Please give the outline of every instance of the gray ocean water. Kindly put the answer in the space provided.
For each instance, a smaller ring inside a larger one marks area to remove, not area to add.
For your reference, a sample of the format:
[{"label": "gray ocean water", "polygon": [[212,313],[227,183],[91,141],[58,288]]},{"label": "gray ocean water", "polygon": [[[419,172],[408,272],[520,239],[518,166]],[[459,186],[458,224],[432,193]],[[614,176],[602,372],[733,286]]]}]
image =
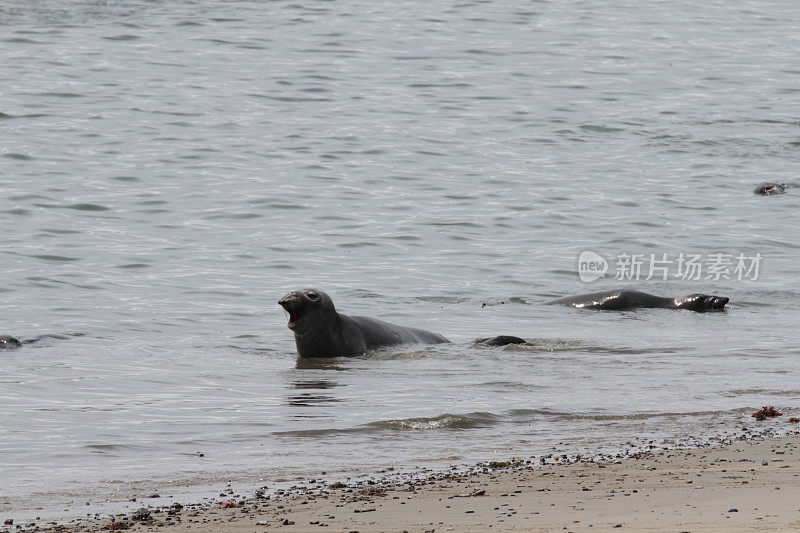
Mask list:
[{"label": "gray ocean water", "polygon": [[[343,0],[296,3],[289,1],[0,0],[0,332],[28,339],[47,334],[81,334],[43,340],[0,355],[0,513],[18,516],[75,516],[93,504],[228,482],[274,485],[277,478],[353,475],[394,465],[399,470],[550,453],[555,448],[576,453],[618,450],[627,443],[711,439],[756,426],[749,413],[770,404],[794,416],[800,407],[798,319],[799,189],[769,199],[751,194],[758,181],[795,181],[800,172],[800,5],[795,2],[458,1],[400,2]],[[313,286],[330,293],[340,311],[433,330],[455,341],[451,345],[400,347],[349,359],[299,361],[278,300],[286,291]],[[541,305],[550,298],[618,287],[674,296],[698,292],[730,296],[727,313],[696,314],[684,311],[593,312]],[[614,262],[623,255],[761,257],[757,275],[681,277],[673,264],[669,275],[616,280]],[[578,256],[589,249],[610,263],[606,278],[584,283],[578,276]],[[478,348],[470,339],[503,333],[531,339],[525,348]],[[784,418],[769,422],[778,433],[792,428]]]}]

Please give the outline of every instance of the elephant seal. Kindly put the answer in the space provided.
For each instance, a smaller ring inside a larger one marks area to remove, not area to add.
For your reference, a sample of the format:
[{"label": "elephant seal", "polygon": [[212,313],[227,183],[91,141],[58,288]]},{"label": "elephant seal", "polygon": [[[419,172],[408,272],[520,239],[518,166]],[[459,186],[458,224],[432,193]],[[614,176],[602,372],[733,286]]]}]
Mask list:
[{"label": "elephant seal", "polygon": [[781,184],[769,182],[761,182],[754,190],[754,194],[767,196],[774,195],[778,195],[785,194],[787,189],[788,189],[789,185],[785,183]]},{"label": "elephant seal", "polygon": [[10,350],[18,348],[22,346],[22,344],[19,340],[14,337],[7,335],[0,335],[0,350]]},{"label": "elephant seal", "polygon": [[519,337],[508,335],[500,335],[494,337],[474,339],[473,343],[477,345],[488,346],[505,346],[511,344],[529,344],[526,340]]},{"label": "elephant seal", "polygon": [[717,296],[698,294],[692,294],[685,297],[671,298],[660,297],[633,290],[614,290],[560,298],[547,302],[554,305],[559,304],[585,309],[608,310],[626,310],[640,308],[684,309],[698,312],[715,311],[721,311],[728,302],[730,298]]},{"label": "elephant seal", "polygon": [[21,341],[12,336],[6,335],[0,335],[0,350],[11,350],[19,348],[25,345],[34,343],[44,339],[52,338],[53,339],[66,339],[70,336],[78,337],[84,335],[81,333],[71,333],[67,336],[59,334],[44,334],[31,338],[27,338]]},{"label": "elephant seal", "polygon": [[328,357],[361,355],[368,350],[380,347],[401,344],[420,343],[433,344],[450,342],[439,334],[419,329],[402,327],[376,319],[358,316],[349,316],[338,313],[331,298],[324,292],[314,289],[304,289],[290,292],[277,301],[289,314],[288,327],[294,332],[298,355],[302,357]]}]

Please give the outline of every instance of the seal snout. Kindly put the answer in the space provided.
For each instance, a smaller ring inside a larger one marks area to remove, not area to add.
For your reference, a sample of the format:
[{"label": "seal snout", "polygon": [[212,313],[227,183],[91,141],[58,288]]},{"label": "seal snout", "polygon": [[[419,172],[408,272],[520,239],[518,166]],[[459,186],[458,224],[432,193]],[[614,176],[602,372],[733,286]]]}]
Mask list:
[{"label": "seal snout", "polygon": [[729,302],[729,298],[715,295],[693,294],[683,298],[679,298],[675,300],[676,304],[676,308],[689,310],[698,312],[719,311],[724,311],[725,305]]},{"label": "seal snout", "polygon": [[724,306],[728,303],[729,299],[728,297],[724,297],[711,295],[699,295],[698,302],[697,301],[698,307],[695,309],[700,312],[715,311],[720,311],[724,310]]},{"label": "seal snout", "polygon": [[729,298],[727,297],[714,297],[714,300],[711,307],[714,310],[722,310],[727,303],[729,302]]},{"label": "seal snout", "polygon": [[703,312],[706,311],[719,311],[724,310],[724,306],[728,303],[729,299],[728,297],[723,297],[711,295],[706,296],[702,296],[702,302],[699,311]]},{"label": "seal snout", "polygon": [[289,314],[289,321],[287,325],[290,329],[294,329],[302,318],[302,301],[300,295],[297,291],[292,291],[281,298],[278,302]]}]

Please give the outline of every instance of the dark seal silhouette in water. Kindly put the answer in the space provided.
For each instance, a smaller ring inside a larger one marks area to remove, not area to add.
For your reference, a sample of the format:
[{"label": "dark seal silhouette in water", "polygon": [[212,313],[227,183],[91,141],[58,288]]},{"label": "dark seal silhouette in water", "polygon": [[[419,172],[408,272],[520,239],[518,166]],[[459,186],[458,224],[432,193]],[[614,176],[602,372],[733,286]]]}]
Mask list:
[{"label": "dark seal silhouette in water", "polygon": [[473,343],[478,345],[487,346],[505,346],[511,344],[529,344],[526,340],[516,336],[506,335],[500,335],[494,337],[474,339]]},{"label": "dark seal silhouette in water", "polygon": [[584,309],[607,310],[627,310],[639,308],[650,308],[681,309],[699,312],[716,311],[722,311],[730,298],[717,296],[700,294],[692,294],[684,297],[672,298],[661,297],[633,290],[613,290],[555,299],[546,303],[555,305],[560,304]]},{"label": "dark seal silhouette in water", "polygon": [[[730,298],[710,295],[692,294],[685,297],[671,298],[660,297],[634,290],[612,290],[607,291],[560,298],[547,302],[548,305],[565,305],[585,309],[618,311],[645,308],[681,309],[699,312],[722,311]],[[504,346],[512,344],[531,344],[519,337],[507,335],[500,335],[493,337],[476,339],[473,343],[484,346]]]},{"label": "dark seal silhouette in water", "polygon": [[770,182],[761,182],[754,190],[754,194],[767,196],[776,195],[780,195],[785,194],[788,188],[789,188],[789,184],[781,184]]},{"label": "dark seal silhouette in water", "polygon": [[289,313],[289,321],[287,325],[294,333],[298,354],[302,357],[328,357],[360,355],[371,349],[392,345],[418,343],[432,344],[449,342],[446,338],[436,333],[420,329],[403,327],[372,318],[339,314],[335,309],[332,299],[324,292],[314,289],[305,289],[289,292],[277,302]]},{"label": "dark seal silhouette in water", "polygon": [[[44,334],[21,341],[14,337],[9,335],[0,335],[0,350],[11,350],[19,348],[24,345],[34,343],[43,339],[67,339],[68,336],[57,334]],[[78,333],[67,334],[70,336],[81,336],[84,334]]]},{"label": "dark seal silhouette in water", "polygon": [[[547,302],[548,305],[565,305],[583,309],[618,311],[630,310],[640,308],[651,308],[680,309],[700,312],[723,311],[730,298],[711,295],[697,294],[692,294],[685,297],[671,298],[661,297],[638,291],[630,290],[612,290],[600,292],[560,298]],[[531,345],[527,341],[519,337],[507,335],[502,335],[493,337],[477,339],[473,343],[483,346],[504,346],[514,344]]]},{"label": "dark seal silhouette in water", "polygon": [[7,335],[0,335],[0,350],[10,350],[18,348],[22,346],[22,344],[19,340],[14,337]]}]

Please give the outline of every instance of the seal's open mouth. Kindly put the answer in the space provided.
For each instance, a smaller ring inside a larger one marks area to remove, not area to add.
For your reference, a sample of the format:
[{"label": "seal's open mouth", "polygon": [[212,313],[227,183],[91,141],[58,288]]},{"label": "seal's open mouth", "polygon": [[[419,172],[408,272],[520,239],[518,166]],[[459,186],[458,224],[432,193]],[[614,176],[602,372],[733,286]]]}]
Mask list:
[{"label": "seal's open mouth", "polygon": [[287,325],[290,329],[294,329],[302,319],[298,312],[289,308],[285,308],[289,314],[289,320]]},{"label": "seal's open mouth", "polygon": [[289,320],[287,324],[288,328],[293,330],[296,328],[303,318],[301,312],[298,299],[295,297],[293,298],[288,295],[278,302],[289,315]]}]

